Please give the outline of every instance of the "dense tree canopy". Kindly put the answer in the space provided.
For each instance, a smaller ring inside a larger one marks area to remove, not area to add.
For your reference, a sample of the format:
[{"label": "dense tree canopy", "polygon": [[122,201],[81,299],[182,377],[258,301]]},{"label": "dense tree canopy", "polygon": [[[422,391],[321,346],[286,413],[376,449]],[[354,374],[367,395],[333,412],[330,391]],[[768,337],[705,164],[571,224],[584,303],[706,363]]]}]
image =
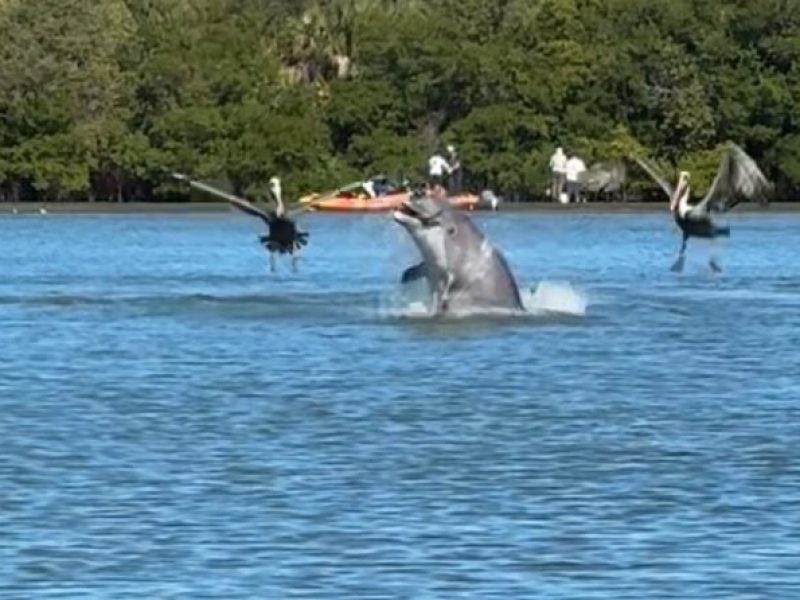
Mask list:
[{"label": "dense tree canopy", "polygon": [[557,144],[576,150],[589,162],[639,153],[655,158],[666,168],[691,168],[700,191],[714,174],[723,143],[737,141],[758,161],[784,198],[800,197],[800,15],[793,0],[669,0],[178,0],[0,0],[0,199],[159,199],[176,192],[167,170],[176,169],[227,182],[239,192],[259,195],[271,175],[279,173],[290,196],[382,172],[394,176],[421,178],[427,155],[450,141],[459,146],[469,186],[490,186],[513,199],[539,198],[548,181],[547,159]]}]

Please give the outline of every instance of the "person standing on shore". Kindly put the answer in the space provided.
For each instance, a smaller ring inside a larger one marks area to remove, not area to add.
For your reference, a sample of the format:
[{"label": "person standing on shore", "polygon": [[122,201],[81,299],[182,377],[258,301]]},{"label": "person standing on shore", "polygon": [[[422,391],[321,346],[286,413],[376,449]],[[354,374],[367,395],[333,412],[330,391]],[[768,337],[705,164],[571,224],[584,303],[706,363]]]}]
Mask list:
[{"label": "person standing on shore", "polygon": [[445,191],[444,184],[444,178],[451,173],[452,169],[450,165],[444,157],[441,154],[437,153],[430,157],[428,161],[429,183],[430,187],[436,191],[437,195]]},{"label": "person standing on shore", "polygon": [[559,146],[551,157],[549,164],[552,174],[551,200],[554,202],[559,202],[565,184],[567,165],[567,157],[560,146]]},{"label": "person standing on shore", "polygon": [[450,170],[448,180],[448,190],[450,195],[454,196],[461,193],[462,187],[462,170],[459,158],[455,148],[452,144],[447,146],[448,159]]},{"label": "person standing on shore", "polygon": [[581,196],[581,186],[580,177],[586,170],[586,166],[583,160],[575,154],[572,154],[566,163],[566,185],[568,201],[578,203],[582,201]]}]

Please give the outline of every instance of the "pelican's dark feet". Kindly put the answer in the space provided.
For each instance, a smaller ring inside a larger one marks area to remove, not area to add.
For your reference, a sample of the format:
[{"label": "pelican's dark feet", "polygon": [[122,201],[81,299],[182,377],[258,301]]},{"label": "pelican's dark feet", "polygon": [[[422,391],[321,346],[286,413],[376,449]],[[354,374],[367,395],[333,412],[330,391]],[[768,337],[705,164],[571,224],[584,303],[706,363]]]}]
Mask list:
[{"label": "pelican's dark feet", "polygon": [[297,250],[307,245],[308,241],[308,232],[300,232],[298,231],[295,236],[294,245]]},{"label": "pelican's dark feet", "polygon": [[722,268],[720,264],[715,259],[711,258],[709,262],[709,266],[713,273],[718,273],[722,272]]},{"label": "pelican's dark feet", "polygon": [[681,273],[683,270],[685,261],[685,257],[682,255],[680,255],[671,267],[670,270],[675,273]]}]

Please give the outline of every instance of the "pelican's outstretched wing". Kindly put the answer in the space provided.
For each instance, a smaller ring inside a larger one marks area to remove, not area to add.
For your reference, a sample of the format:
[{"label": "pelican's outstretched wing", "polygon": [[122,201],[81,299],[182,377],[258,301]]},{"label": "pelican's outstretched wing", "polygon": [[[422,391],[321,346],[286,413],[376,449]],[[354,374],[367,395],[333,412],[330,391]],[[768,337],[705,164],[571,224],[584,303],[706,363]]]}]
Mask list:
[{"label": "pelican's outstretched wing", "polygon": [[741,202],[756,200],[762,203],[767,203],[772,189],[770,184],[753,159],[748,156],[737,144],[731,144],[721,161],[717,174],[709,190],[703,200],[691,209],[693,214],[716,212],[726,212]]},{"label": "pelican's outstretched wing", "polygon": [[624,164],[617,162],[607,162],[605,163],[595,163],[590,168],[579,175],[579,179],[586,190],[592,192],[615,192],[622,188],[625,180],[625,171]]},{"label": "pelican's outstretched wing", "polygon": [[247,200],[235,196],[231,196],[226,200],[233,206],[247,214],[258,217],[265,221],[268,224],[273,221],[275,216],[274,213],[267,212],[255,206]]},{"label": "pelican's outstretched wing", "polygon": [[187,182],[192,187],[228,201],[231,205],[248,214],[260,218],[269,224],[274,219],[274,215],[258,208],[248,201],[244,199],[216,188],[191,179],[184,174],[175,172],[171,175],[176,179]]},{"label": "pelican's outstretched wing", "polygon": [[307,212],[313,212],[317,210],[317,207],[313,205],[295,203],[288,208],[286,212],[288,217],[293,217],[301,215]]},{"label": "pelican's outstretched wing", "polygon": [[671,198],[674,192],[673,187],[668,182],[660,171],[655,165],[644,159],[637,157],[633,157],[639,166],[652,177],[654,181],[659,184],[659,185],[668,197]]},{"label": "pelican's outstretched wing", "polygon": [[611,180],[611,173],[607,170],[603,169],[602,166],[596,164],[591,166],[590,168],[579,175],[579,179],[584,188],[590,192],[598,192],[606,187]]}]

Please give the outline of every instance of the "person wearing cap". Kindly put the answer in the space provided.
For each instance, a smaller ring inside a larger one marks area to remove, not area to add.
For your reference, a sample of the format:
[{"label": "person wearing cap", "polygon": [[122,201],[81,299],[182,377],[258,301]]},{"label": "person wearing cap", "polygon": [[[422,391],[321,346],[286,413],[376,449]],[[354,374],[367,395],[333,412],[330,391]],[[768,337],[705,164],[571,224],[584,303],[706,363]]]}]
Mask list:
[{"label": "person wearing cap", "polygon": [[450,174],[452,169],[450,165],[444,157],[440,154],[436,153],[429,158],[428,162],[429,184],[432,189],[441,188],[444,192],[444,180],[445,176]]},{"label": "person wearing cap", "polygon": [[463,179],[461,164],[455,148],[452,144],[447,146],[448,159],[450,170],[448,180],[448,192],[453,196],[461,193],[462,187],[462,177]]},{"label": "person wearing cap", "polygon": [[561,194],[564,188],[566,178],[567,162],[567,157],[562,148],[557,146],[556,152],[551,156],[549,163],[552,173],[551,201],[555,202],[559,202],[561,198]]}]

